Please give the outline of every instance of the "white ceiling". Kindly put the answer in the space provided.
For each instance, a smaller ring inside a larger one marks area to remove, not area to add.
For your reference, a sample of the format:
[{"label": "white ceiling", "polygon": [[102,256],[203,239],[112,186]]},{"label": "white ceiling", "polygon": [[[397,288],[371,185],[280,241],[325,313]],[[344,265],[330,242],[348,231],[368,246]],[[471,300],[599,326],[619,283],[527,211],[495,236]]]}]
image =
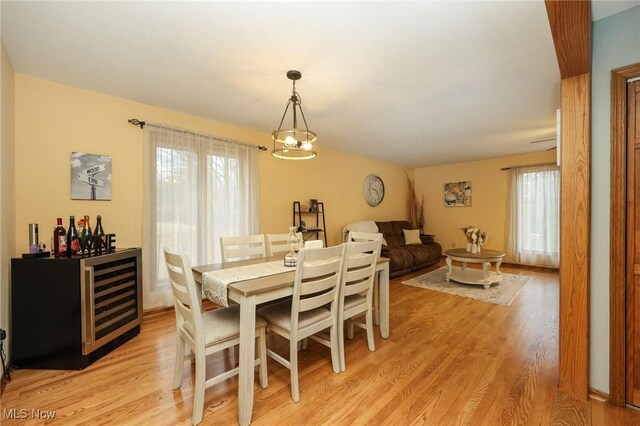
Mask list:
[{"label": "white ceiling", "polygon": [[[292,84],[284,77],[288,69],[299,69],[304,75],[298,85],[309,127],[320,135],[316,144],[408,166],[417,167],[537,151],[554,146],[554,142],[531,144],[527,142],[555,136],[555,111],[559,104],[559,73],[543,1],[481,2],[50,2],[15,2],[2,0],[2,41],[17,71],[87,89],[270,133],[280,121]],[[272,146],[267,135],[264,144]]]}]

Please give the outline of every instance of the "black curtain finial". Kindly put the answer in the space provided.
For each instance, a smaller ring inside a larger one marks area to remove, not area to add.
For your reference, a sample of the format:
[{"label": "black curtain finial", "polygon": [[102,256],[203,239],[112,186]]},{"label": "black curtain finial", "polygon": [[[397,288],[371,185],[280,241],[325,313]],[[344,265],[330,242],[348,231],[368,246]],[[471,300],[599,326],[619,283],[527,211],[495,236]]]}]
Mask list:
[{"label": "black curtain finial", "polygon": [[140,120],[133,118],[135,119],[129,119],[128,121],[130,124],[138,126],[139,125],[141,129],[143,129],[145,124],[147,124],[143,121],[140,121]]}]

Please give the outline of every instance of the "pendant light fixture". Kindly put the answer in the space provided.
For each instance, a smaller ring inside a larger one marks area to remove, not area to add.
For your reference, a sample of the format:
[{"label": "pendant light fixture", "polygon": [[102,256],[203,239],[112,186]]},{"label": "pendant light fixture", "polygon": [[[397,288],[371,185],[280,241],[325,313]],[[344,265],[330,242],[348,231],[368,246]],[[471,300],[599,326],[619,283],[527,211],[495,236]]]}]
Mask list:
[{"label": "pendant light fixture", "polygon": [[[292,94],[286,106],[285,111],[277,130],[272,132],[273,146],[272,156],[277,158],[291,160],[305,160],[314,158],[318,155],[313,148],[313,144],[317,138],[317,134],[309,130],[307,124],[302,107],[302,101],[300,96],[296,91],[295,85],[296,81],[300,79],[302,75],[300,71],[292,70],[287,72],[287,78],[292,79],[293,87]],[[283,128],[283,124],[289,111],[291,106],[292,124],[292,128]],[[305,128],[298,128],[298,113],[302,118]]]}]

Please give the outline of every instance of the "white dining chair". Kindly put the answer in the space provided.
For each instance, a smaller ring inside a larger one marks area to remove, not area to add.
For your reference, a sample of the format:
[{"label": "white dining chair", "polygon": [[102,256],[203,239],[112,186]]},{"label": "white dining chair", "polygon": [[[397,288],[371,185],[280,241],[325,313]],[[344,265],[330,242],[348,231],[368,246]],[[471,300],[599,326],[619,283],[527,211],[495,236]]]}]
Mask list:
[{"label": "white dining chair", "polygon": [[[344,340],[344,324],[348,319],[348,338],[353,339],[353,327],[358,326],[366,330],[369,351],[375,351],[375,344],[373,332],[373,300],[374,278],[381,239],[376,241],[356,242],[347,243],[339,296],[338,327],[340,350],[340,357],[341,371],[346,371]],[[365,323],[356,322],[354,318],[365,315]]]},{"label": "white dining chair", "polygon": [[308,240],[304,242],[304,248],[308,249],[312,249],[323,248],[324,244],[323,240]]},{"label": "white dining chair", "polygon": [[[379,233],[362,232],[356,231],[349,231],[347,238],[347,242],[355,242],[378,241],[382,241],[383,234]],[[381,243],[378,255],[383,247]]]},{"label": "white dining chair", "polygon": [[[266,241],[267,257],[270,257],[278,253],[290,251],[290,245],[288,241],[289,234],[285,233],[286,234],[266,234]],[[302,248],[303,244],[303,238],[302,233],[298,232],[296,235],[298,241],[297,244],[296,249]]]},{"label": "white dining chair", "polygon": [[[378,252],[378,257],[381,255],[382,245],[384,242],[383,233],[375,233],[355,231],[350,231],[347,236],[347,242],[381,241],[380,248]],[[380,323],[380,303],[378,274],[376,274],[374,279],[373,302],[373,307],[374,321],[376,325]]]},{"label": "white dining chair", "polygon": [[[202,312],[189,260],[186,255],[175,254],[164,250],[164,254],[169,278],[173,294],[176,317],[176,328],[177,340],[173,384],[173,389],[179,389],[182,383],[184,360],[195,358],[195,383],[192,422],[193,426],[199,424],[203,416],[205,389],[238,374],[239,369],[237,367],[206,380],[206,356],[235,346],[239,344],[239,305]],[[257,347],[260,356],[255,360],[255,366],[259,366],[259,379],[262,389],[268,386],[266,346],[266,322],[258,316],[256,320]],[[185,356],[185,345],[189,346],[191,354]]]},{"label": "white dining chair", "polygon": [[238,237],[232,236],[220,238],[222,258],[223,263],[245,258],[266,257],[267,255],[265,240],[264,235],[260,234],[261,235],[242,236]]},{"label": "white dining chair", "polygon": [[[270,349],[266,351],[271,358],[290,369],[291,385],[291,394],[294,402],[299,402],[300,398],[298,378],[298,342],[306,338],[310,338],[331,348],[333,372],[340,373],[339,347],[337,321],[338,317],[338,291],[340,286],[345,244],[333,247],[313,250],[303,249],[299,251],[294,281],[293,298],[257,310],[259,314],[267,321],[269,330],[289,340],[290,357],[288,361]],[[329,329],[329,339],[315,335],[324,329]]]}]

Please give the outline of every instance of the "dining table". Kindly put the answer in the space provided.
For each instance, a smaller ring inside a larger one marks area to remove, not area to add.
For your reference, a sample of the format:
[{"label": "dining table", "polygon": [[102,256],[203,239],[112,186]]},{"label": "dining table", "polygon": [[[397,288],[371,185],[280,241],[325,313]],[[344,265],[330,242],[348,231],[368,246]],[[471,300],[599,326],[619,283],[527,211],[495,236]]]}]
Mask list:
[{"label": "dining table", "polygon": [[[254,365],[256,330],[256,310],[258,305],[293,295],[295,267],[281,273],[229,283],[227,287],[227,299],[240,305],[239,350],[238,361],[239,365],[238,396],[238,421],[241,426],[250,425],[252,416],[254,391]],[[381,336],[386,339],[389,335],[389,258],[381,257],[377,260],[376,271],[376,291],[379,295],[379,310],[375,316],[379,321]],[[203,276],[207,272],[271,262],[284,258],[285,253],[271,257],[258,258],[222,263],[192,266],[195,281],[199,291],[203,295],[207,293],[202,287],[206,285]]]}]

